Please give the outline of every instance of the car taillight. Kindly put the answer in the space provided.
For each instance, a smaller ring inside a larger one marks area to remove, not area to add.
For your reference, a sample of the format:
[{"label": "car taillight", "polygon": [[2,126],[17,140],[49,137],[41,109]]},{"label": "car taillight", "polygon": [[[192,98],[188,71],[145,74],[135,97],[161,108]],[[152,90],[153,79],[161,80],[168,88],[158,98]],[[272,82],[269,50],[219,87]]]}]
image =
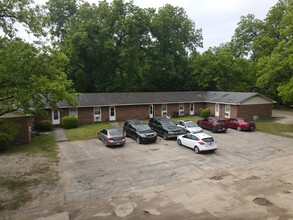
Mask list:
[{"label": "car taillight", "polygon": [[124,136],[120,139],[123,140],[125,139],[125,136]]},{"label": "car taillight", "polygon": [[202,141],[201,141],[197,143],[201,144],[199,145],[204,145],[206,143]]},{"label": "car taillight", "polygon": [[109,141],[114,141],[114,139],[112,138],[108,138]]}]

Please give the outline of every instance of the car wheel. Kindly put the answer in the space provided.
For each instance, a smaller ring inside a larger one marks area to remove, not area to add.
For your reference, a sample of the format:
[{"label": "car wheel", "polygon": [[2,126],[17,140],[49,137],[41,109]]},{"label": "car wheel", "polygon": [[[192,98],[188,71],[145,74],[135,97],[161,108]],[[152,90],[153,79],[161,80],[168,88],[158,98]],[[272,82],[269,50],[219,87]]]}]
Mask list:
[{"label": "car wheel", "polygon": [[177,139],[177,143],[180,145],[182,145],[182,143],[180,139]]},{"label": "car wheel", "polygon": [[239,126],[237,126],[237,130],[240,131],[241,131],[241,127]]},{"label": "car wheel", "polygon": [[136,143],[139,144],[141,143],[141,141],[139,137],[136,138]]},{"label": "car wheel", "polygon": [[164,140],[168,140],[166,139],[168,138],[166,134],[164,134],[163,137]]},{"label": "car wheel", "polygon": [[211,127],[211,131],[214,133],[217,131],[215,127]]},{"label": "car wheel", "polygon": [[195,146],[194,149],[195,153],[199,154],[200,153],[199,148]]}]

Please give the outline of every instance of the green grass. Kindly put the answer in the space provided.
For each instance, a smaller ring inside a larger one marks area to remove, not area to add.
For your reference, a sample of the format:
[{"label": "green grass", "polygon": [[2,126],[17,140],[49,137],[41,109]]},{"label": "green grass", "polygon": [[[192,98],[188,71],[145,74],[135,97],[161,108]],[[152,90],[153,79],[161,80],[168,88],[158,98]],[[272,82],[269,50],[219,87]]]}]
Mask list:
[{"label": "green grass", "polygon": [[272,134],[286,137],[293,138],[293,136],[285,133],[293,133],[293,124],[287,125],[278,123],[273,120],[264,120],[255,122],[256,124],[256,130],[259,131]]},{"label": "green grass", "polygon": [[57,158],[57,153],[56,144],[53,135],[50,133],[46,134],[42,134],[38,136],[34,136],[32,139],[30,144],[14,146],[15,147],[10,148],[6,151],[2,152],[5,154],[18,154],[33,155],[37,155],[37,154],[45,156],[50,158],[54,160],[55,159]]},{"label": "green grass", "polygon": [[105,128],[110,128],[114,127],[112,124],[108,123],[95,123],[97,124],[85,125],[79,126],[78,128],[70,129],[65,129],[66,134],[69,141],[83,140],[87,140],[97,138],[97,132]]}]

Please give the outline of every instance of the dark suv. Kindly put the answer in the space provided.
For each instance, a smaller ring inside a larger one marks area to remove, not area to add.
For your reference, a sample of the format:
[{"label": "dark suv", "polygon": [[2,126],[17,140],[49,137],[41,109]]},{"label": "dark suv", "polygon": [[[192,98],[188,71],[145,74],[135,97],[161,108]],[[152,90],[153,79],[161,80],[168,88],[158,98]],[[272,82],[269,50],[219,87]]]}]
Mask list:
[{"label": "dark suv", "polygon": [[211,130],[213,133],[218,132],[226,132],[228,128],[225,122],[221,119],[217,117],[207,117],[201,120],[198,120],[197,123],[200,127]]},{"label": "dark suv", "polygon": [[153,130],[157,132],[158,135],[163,137],[163,139],[176,138],[180,135],[185,133],[182,128],[177,127],[175,123],[171,120],[167,118],[159,117],[154,117],[156,118],[151,118],[149,121],[149,125]]},{"label": "dark suv", "polygon": [[148,125],[143,123],[142,121],[136,120],[127,120],[124,124],[123,128],[123,132],[125,136],[128,136],[134,138],[138,144],[145,143],[155,143],[157,139],[157,133],[151,129]]}]

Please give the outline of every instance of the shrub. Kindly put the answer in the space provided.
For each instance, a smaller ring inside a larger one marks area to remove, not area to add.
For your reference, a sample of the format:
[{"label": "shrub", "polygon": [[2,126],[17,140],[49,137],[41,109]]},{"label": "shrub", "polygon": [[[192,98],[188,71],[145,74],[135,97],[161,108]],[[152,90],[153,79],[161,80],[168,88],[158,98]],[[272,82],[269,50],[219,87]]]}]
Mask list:
[{"label": "shrub", "polygon": [[62,118],[62,127],[66,129],[77,128],[79,123],[78,118],[74,116],[66,116]]},{"label": "shrub", "polygon": [[208,108],[201,108],[200,111],[200,116],[202,117],[206,117],[210,116],[210,109]]},{"label": "shrub", "polygon": [[17,125],[17,124],[7,120],[0,119],[0,150],[3,150],[8,149],[13,142],[15,138],[18,133],[19,129],[19,125]]},{"label": "shrub", "polygon": [[53,126],[51,121],[47,120],[42,120],[44,121],[40,121],[37,125],[36,128],[37,130],[42,132],[49,131],[53,130]]}]

